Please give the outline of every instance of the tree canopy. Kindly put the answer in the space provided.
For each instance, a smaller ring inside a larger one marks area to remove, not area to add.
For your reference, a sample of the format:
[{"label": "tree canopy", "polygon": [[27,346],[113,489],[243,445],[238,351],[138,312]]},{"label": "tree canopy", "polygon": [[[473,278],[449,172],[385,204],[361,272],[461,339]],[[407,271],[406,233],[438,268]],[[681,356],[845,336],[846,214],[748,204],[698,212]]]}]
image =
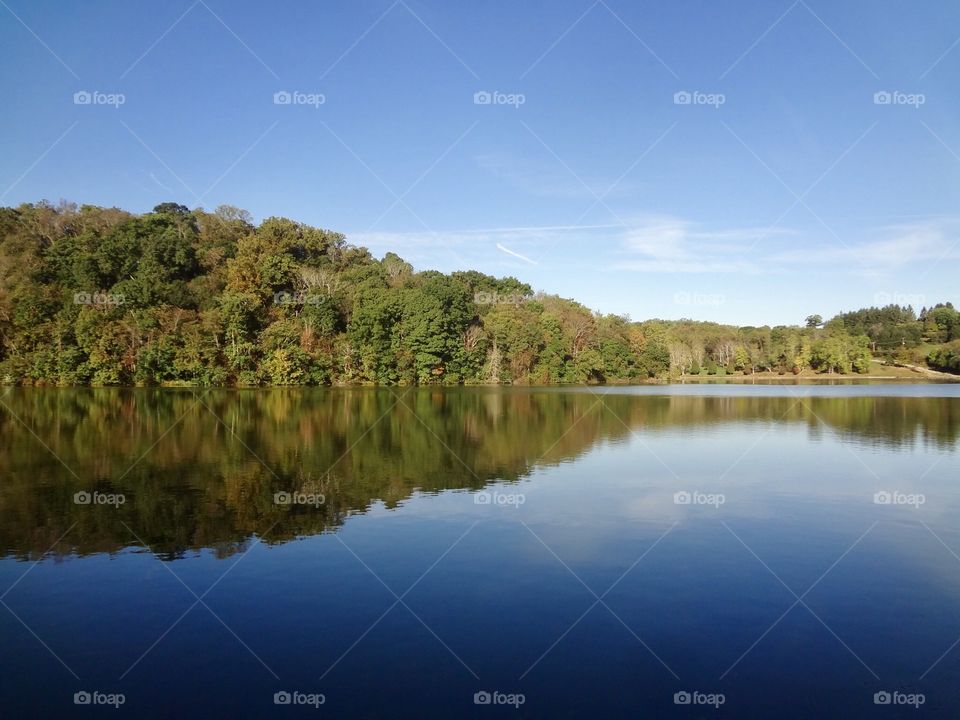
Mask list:
[{"label": "tree canopy", "polygon": [[364,248],[350,245],[342,234],[273,216],[256,225],[247,211],[224,205],[211,212],[166,202],[139,216],[119,209],[42,202],[0,209],[0,381],[5,383],[69,385],[312,385],[342,383],[406,384],[499,382],[582,383],[641,380],[671,375],[814,371],[828,373],[867,372],[873,352],[918,346],[924,341],[949,343],[927,358],[932,366],[960,371],[960,318],[950,303],[915,312],[895,305],[844,313],[825,323],[815,314],[803,326],[741,327],[688,320],[635,322],[624,316],[597,314],[574,300],[538,293],[515,277],[497,278],[475,271],[418,271],[392,251],[379,261]]}]

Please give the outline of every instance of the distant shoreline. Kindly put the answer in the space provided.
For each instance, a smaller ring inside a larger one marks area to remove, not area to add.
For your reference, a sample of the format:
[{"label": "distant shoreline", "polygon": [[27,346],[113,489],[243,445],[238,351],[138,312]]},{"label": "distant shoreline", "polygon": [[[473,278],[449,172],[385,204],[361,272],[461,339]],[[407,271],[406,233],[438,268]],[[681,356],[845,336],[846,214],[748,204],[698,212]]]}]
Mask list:
[{"label": "distant shoreline", "polygon": [[892,365],[885,365],[873,360],[870,374],[842,373],[814,373],[806,371],[796,375],[765,372],[750,374],[724,375],[690,375],[673,377],[670,381],[679,383],[694,382],[732,381],[737,382],[782,382],[787,383],[801,381],[823,382],[837,380],[899,381],[948,382],[960,382],[960,375],[942,372],[910,364]]},{"label": "distant shoreline", "polygon": [[811,384],[838,382],[869,382],[878,384],[901,382],[932,383],[960,383],[960,376],[909,364],[887,365],[873,359],[871,374],[841,373],[818,373],[807,370],[795,375],[767,371],[750,374],[676,375],[645,379],[614,379],[606,382],[566,383],[491,382],[475,381],[460,383],[415,384],[409,383],[380,384],[371,382],[343,382],[291,385],[277,384],[245,385],[241,384],[205,385],[182,382],[124,385],[62,385],[38,383],[0,383],[0,386],[69,389],[84,388],[107,389],[175,388],[230,389],[248,390],[280,388],[412,388],[495,387],[550,388],[657,386],[696,384]]},{"label": "distant shoreline", "polygon": [[683,385],[749,385],[753,384],[772,385],[812,385],[838,383],[853,383],[882,385],[895,384],[951,384],[960,383],[960,376],[951,375],[933,376],[915,375],[887,376],[846,374],[785,376],[755,374],[757,375],[699,376],[689,376],[657,380],[598,383],[486,383],[430,384],[416,385],[408,384],[341,383],[317,385],[225,385],[209,386],[171,383],[148,385],[76,385],[30,384],[7,384],[0,387],[49,390],[148,390],[152,389],[175,390],[236,390],[249,391],[282,389],[291,390],[334,389],[383,389],[400,388],[405,390],[413,388],[434,390],[441,389],[475,388],[570,389],[582,388],[663,387]]},{"label": "distant shoreline", "polygon": [[820,383],[836,381],[868,381],[880,383],[910,382],[917,383],[960,383],[960,377],[946,374],[941,377],[921,376],[912,377],[906,376],[840,375],[836,374],[832,376],[768,377],[735,376],[721,377],[711,377],[689,376],[681,380],[673,380],[665,384],[685,384],[720,383],[729,382],[737,384],[769,383],[774,384],[791,384]]}]

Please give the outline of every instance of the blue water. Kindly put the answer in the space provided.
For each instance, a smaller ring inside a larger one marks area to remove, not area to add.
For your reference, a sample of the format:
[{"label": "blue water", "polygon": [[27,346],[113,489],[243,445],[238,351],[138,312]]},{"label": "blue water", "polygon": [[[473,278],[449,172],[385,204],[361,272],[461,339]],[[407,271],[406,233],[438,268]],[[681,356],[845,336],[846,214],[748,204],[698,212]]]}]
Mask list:
[{"label": "blue water", "polygon": [[[109,716],[142,718],[307,716],[328,718],[957,717],[960,711],[960,502],[958,443],[960,393],[957,386],[722,386],[604,389],[603,398],[623,394],[616,411],[659,420],[622,422],[601,404],[576,424],[589,443],[557,453],[552,436],[506,478],[422,491],[407,469],[390,466],[397,447],[377,438],[346,449],[353,467],[381,454],[375,470],[350,476],[349,483],[374,483],[372,505],[355,507],[329,528],[271,542],[271,528],[193,539],[189,550],[165,556],[144,547],[178,524],[166,511],[189,498],[202,513],[211,493],[157,492],[148,511],[93,528],[72,504],[44,523],[76,521],[54,553],[27,552],[38,543],[9,541],[0,568],[1,705],[3,717]],[[23,426],[8,419],[2,441],[31,446],[28,454],[4,459],[0,519],[49,540],[49,528],[22,520],[30,503],[58,503],[57,483],[77,482]],[[466,473],[449,449],[456,437],[481,437],[466,406],[473,393],[495,396],[495,422],[508,423],[517,398],[582,395],[592,407],[597,390],[452,390],[435,412],[449,421],[448,435],[433,436],[409,414],[394,429],[425,442],[424,472]],[[225,491],[272,456],[255,428],[235,442],[211,416],[208,443],[223,443]],[[88,470],[97,464],[95,448],[111,446],[110,424],[68,437],[61,427],[36,421],[43,443]],[[197,473],[190,451],[163,446],[151,472]],[[120,708],[74,705],[74,692],[123,694]],[[279,690],[324,698],[317,707],[275,705]],[[302,451],[302,437],[276,450],[294,464]],[[475,704],[475,694],[487,691],[515,704]],[[314,401],[335,404],[354,391],[327,391]],[[677,704],[685,691],[723,704]],[[874,704],[881,692],[922,706]],[[713,504],[677,504],[677,492],[687,492]],[[29,425],[32,401],[9,405]],[[888,492],[910,504],[876,504],[877,492]],[[799,391],[805,397],[797,408],[782,400]],[[503,501],[477,505],[480,491]],[[132,487],[130,505],[148,501]],[[393,492],[403,477],[411,492]],[[765,403],[781,400],[770,416]]]}]

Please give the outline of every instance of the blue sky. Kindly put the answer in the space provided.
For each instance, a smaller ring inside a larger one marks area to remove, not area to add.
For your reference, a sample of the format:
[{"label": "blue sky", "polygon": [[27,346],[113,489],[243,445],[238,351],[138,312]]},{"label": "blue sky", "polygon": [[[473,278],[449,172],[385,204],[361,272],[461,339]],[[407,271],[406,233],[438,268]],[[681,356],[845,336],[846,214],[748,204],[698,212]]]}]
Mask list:
[{"label": "blue sky", "polygon": [[[513,274],[540,290],[572,297],[598,310],[648,317],[712,319],[742,324],[787,323],[887,301],[960,303],[956,279],[960,248],[960,94],[960,5],[950,0],[923,2],[779,0],[648,2],[573,0],[450,2],[435,0],[350,0],[265,3],[185,0],[166,3],[3,0],[0,4],[0,87],[6,100],[0,120],[0,203],[64,199],[143,211],[168,200],[211,209],[224,202],[248,209],[257,220],[276,214],[343,232],[378,255],[393,249],[421,269],[473,268],[496,275]],[[277,92],[291,93],[291,103],[274,103]],[[76,92],[92,93],[87,104],[75,103]]]}]

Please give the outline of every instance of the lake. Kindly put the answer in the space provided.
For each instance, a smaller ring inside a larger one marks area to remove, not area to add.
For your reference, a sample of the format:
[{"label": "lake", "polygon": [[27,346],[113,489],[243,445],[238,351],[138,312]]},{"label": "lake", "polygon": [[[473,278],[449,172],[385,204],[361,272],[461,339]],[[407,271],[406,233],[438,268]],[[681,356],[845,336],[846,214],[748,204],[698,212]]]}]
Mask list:
[{"label": "lake", "polygon": [[587,388],[313,389],[225,390],[4,389],[0,395],[0,634],[0,700],[6,717],[327,717],[331,718],[956,717],[960,711],[960,386],[956,385],[718,385]]}]

